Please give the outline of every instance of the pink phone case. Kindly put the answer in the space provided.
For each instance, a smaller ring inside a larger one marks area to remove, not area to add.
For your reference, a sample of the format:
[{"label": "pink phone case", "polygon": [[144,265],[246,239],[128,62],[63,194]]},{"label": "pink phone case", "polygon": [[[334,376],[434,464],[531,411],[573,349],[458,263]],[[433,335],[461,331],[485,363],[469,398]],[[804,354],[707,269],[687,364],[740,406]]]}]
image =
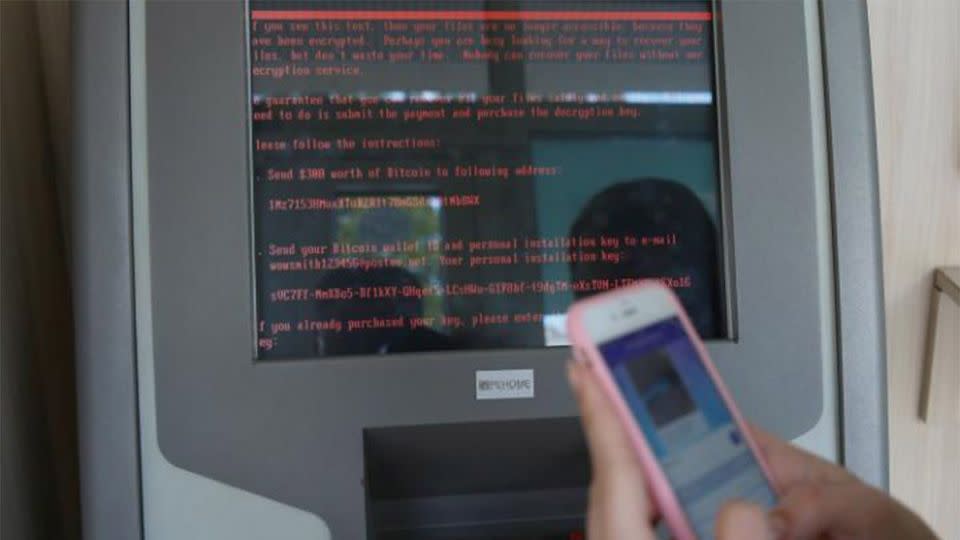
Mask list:
[{"label": "pink phone case", "polygon": [[583,354],[580,359],[590,363],[602,386],[610,398],[638,453],[654,503],[667,523],[676,540],[696,540],[696,536],[681,507],[670,484],[621,394],[593,339],[589,336],[582,322],[582,313],[589,306],[605,303],[622,295],[634,293],[639,289],[654,288],[666,290],[689,337],[708,372],[773,490],[778,495],[770,469],[746,425],[740,412],[712,362],[703,343],[673,291],[656,281],[642,281],[634,285],[593,296],[575,303],[568,312],[567,326],[572,343]]}]

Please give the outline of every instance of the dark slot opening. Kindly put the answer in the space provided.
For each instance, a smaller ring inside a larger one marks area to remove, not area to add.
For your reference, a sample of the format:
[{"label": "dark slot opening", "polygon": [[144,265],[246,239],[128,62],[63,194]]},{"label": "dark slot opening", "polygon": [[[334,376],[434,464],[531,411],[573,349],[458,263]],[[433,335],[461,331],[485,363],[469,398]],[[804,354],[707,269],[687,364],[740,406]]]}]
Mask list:
[{"label": "dark slot opening", "polygon": [[435,540],[483,538],[505,540],[569,538],[571,534],[582,530],[589,476],[589,458],[578,418],[541,419],[365,429],[364,435],[368,538],[380,540],[430,539]]}]

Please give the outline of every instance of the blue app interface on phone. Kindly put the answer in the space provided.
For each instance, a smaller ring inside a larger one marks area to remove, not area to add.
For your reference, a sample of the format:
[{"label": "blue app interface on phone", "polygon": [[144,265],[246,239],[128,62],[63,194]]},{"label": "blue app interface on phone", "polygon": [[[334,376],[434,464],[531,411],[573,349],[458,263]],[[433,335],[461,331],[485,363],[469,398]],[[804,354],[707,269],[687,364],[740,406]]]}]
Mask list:
[{"label": "blue app interface on phone", "polygon": [[775,496],[759,466],[678,318],[672,317],[601,344],[600,350],[619,388],[670,483],[691,525],[700,539],[713,539],[716,514],[724,503],[732,499],[747,500],[770,509],[775,503]]}]

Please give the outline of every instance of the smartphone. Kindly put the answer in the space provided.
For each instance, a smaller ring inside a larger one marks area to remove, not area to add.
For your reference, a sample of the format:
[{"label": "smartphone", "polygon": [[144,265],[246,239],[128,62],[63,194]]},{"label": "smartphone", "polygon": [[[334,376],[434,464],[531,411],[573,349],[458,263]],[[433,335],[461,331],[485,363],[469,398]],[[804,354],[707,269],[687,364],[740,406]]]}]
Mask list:
[{"label": "smartphone", "polygon": [[771,509],[776,503],[776,495],[768,468],[701,341],[674,292],[657,282],[645,282],[600,294],[575,303],[568,312],[568,331],[578,359],[590,363],[629,433],[646,474],[649,489],[668,528],[677,540],[713,539],[716,516],[725,502],[734,499],[749,501]]}]

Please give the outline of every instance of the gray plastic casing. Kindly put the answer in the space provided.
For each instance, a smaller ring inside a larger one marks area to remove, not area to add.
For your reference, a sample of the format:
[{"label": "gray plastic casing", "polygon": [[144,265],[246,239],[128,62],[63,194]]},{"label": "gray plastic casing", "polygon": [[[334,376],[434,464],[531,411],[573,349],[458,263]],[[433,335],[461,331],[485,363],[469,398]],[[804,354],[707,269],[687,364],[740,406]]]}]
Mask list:
[{"label": "gray plastic casing", "polygon": [[[311,512],[326,520],[335,538],[363,537],[362,428],[566,416],[576,414],[563,377],[564,349],[474,352],[254,363],[251,248],[249,237],[244,6],[239,2],[166,2],[146,5],[146,100],[150,270],[153,305],[135,306],[131,198],[128,21],[125,3],[81,2],[74,8],[76,106],[74,219],[80,428],[85,535],[91,538],[134,538],[142,536],[134,321],[137,310],[151,310],[157,432],[162,455],[176,466]],[[879,233],[868,39],[864,2],[851,0],[821,4],[825,118],[811,118],[811,83],[803,2],[728,1],[722,4],[722,51],[734,288],[738,341],[711,343],[710,351],[747,417],[787,438],[799,436],[821,420],[824,381],[838,380],[840,416],[827,422],[841,430],[839,456],[850,469],[874,484],[886,484],[886,418]],[[475,370],[531,368],[536,372],[536,398],[528,400],[480,402],[473,397]],[[817,230],[816,152],[829,155],[829,247]],[[825,373],[820,354],[836,349],[839,374]],[[814,123],[827,124],[827,147],[818,149]]]}]

